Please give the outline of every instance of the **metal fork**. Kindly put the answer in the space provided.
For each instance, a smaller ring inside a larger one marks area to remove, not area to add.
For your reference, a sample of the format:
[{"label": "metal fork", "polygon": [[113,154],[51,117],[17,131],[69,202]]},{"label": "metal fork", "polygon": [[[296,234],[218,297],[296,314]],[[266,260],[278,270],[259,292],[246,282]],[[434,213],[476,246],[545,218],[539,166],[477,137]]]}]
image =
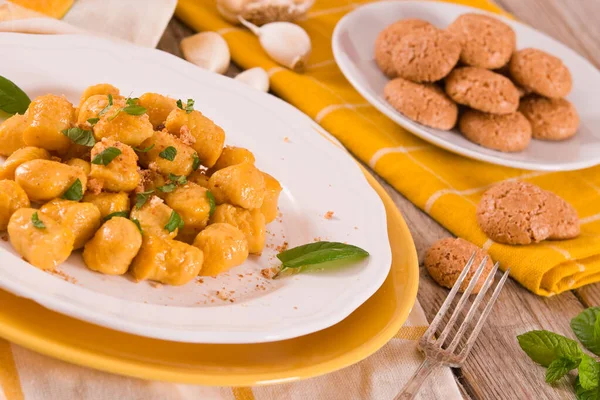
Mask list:
[{"label": "metal fork", "polygon": [[[483,302],[483,298],[493,282],[499,263],[496,263],[488,275],[483,286],[475,299],[472,303],[462,323],[458,324],[457,319],[461,313],[466,310],[466,303],[481,275],[487,261],[487,256],[482,260],[467,288],[459,300],[451,316],[437,340],[435,336],[438,327],[448,313],[452,303],[463,281],[474,263],[476,253],[474,253],[469,260],[431,324],[419,341],[418,349],[426,354],[426,359],[417,370],[394,400],[406,400],[414,398],[425,380],[434,369],[443,365],[454,367],[462,366],[490,312],[509,274],[509,268],[503,274],[487,304]],[[485,307],[481,313],[464,346],[457,352],[458,345],[465,336],[472,320],[478,310],[483,303]],[[454,328],[458,328],[450,343],[446,348],[444,344]]]}]

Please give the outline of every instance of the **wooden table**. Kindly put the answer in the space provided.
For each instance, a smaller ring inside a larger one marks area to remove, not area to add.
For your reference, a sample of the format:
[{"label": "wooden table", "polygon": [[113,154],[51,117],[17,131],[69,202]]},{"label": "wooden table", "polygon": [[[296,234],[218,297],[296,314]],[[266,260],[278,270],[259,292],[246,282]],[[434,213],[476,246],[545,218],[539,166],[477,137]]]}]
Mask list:
[{"label": "wooden table", "polygon": [[[533,329],[547,329],[574,338],[569,326],[569,320],[587,307],[600,305],[600,283],[549,298],[539,297],[529,292],[514,281],[509,280],[464,368],[454,370],[456,380],[466,399],[537,399],[575,399],[571,380],[563,379],[552,388],[544,382],[544,369],[533,364],[520,349],[516,340],[517,335]],[[563,42],[590,60],[596,67],[600,66],[600,0],[497,0],[498,4],[521,20]],[[404,215],[413,236],[420,260],[429,246],[437,240],[451,235],[448,231],[412,204],[393,188],[379,179]],[[440,307],[448,292],[434,283],[422,267],[418,299],[430,319]],[[173,18],[158,47],[181,57],[179,41],[194,32],[177,20]],[[226,74],[233,76],[240,70],[233,65]]]}]

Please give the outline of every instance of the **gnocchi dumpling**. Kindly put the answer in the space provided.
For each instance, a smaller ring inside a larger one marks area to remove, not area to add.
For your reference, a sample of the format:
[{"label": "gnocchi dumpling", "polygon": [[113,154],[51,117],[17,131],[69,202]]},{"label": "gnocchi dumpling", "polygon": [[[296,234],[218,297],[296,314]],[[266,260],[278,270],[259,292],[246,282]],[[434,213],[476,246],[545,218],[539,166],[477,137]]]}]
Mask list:
[{"label": "gnocchi dumpling", "polygon": [[203,265],[203,252],[198,248],[182,242],[158,237],[153,235],[144,235],[142,246],[131,267],[131,273],[136,281],[147,280],[152,280],[171,285],[183,285],[189,282],[199,274]]},{"label": "gnocchi dumpling", "polygon": [[15,179],[15,170],[22,164],[28,161],[39,159],[49,160],[51,156],[47,150],[35,147],[25,147],[16,151],[10,156],[5,161],[0,167],[0,179]]},{"label": "gnocchi dumpling", "polygon": [[27,125],[23,132],[23,140],[26,145],[38,147],[53,151],[64,152],[68,149],[71,143],[70,139],[61,132],[71,127],[71,123],[75,121],[75,110],[72,104],[64,97],[48,94],[49,95],[40,96],[33,100],[29,106],[27,113]]},{"label": "gnocchi dumpling", "polygon": [[155,93],[146,93],[139,97],[139,105],[146,108],[149,119],[155,130],[159,127],[164,124],[168,116],[173,110],[177,108],[176,101],[175,99]]},{"label": "gnocchi dumpling", "polygon": [[109,215],[116,212],[129,212],[130,208],[130,200],[129,195],[125,192],[114,193],[108,192],[95,193],[86,193],[81,201],[91,203],[97,207],[100,212],[101,218],[104,219]]},{"label": "gnocchi dumpling", "polygon": [[0,124],[0,155],[5,156],[9,156],[19,149],[26,147],[26,145],[23,139],[23,134],[24,130],[27,125],[27,118],[25,115],[15,114]]},{"label": "gnocchi dumpling", "polygon": [[227,203],[242,207],[248,209],[261,208],[265,195],[265,184],[263,175],[253,164],[245,162],[245,163],[229,166],[214,173],[209,180],[209,189],[213,194],[218,204]]},{"label": "gnocchi dumpling", "polygon": [[101,97],[107,98],[107,95],[110,94],[114,97],[120,96],[120,90],[112,85],[105,83],[101,83],[103,84],[98,84],[87,87],[81,95],[79,104],[79,108],[81,108],[84,102],[88,99],[93,96],[100,95],[104,95]]},{"label": "gnocchi dumpling", "polygon": [[83,255],[84,262],[89,269],[106,274],[113,275],[121,275],[126,273],[132,261],[137,254],[142,244],[142,236],[136,224],[127,218],[119,217],[113,217],[104,223],[89,242],[85,244]]},{"label": "gnocchi dumpling", "polygon": [[8,226],[8,231],[11,244],[20,255],[31,264],[43,270],[53,270],[61,263],[67,259],[73,250],[74,236],[71,230],[62,226],[56,221],[32,208],[21,208],[15,212],[11,217]]},{"label": "gnocchi dumpling", "polygon": [[79,179],[82,185],[82,189],[84,192],[87,182],[87,178],[85,173],[80,168],[71,166],[55,161],[40,159],[28,161],[20,165],[15,172],[15,180],[23,189],[27,194],[31,201],[40,202],[45,202],[55,198],[60,197]]},{"label": "gnocchi dumpling", "polygon": [[206,189],[194,183],[189,182],[186,184],[178,187],[172,192],[166,194],[165,199],[166,204],[178,213],[184,222],[183,232],[188,232],[192,230],[200,230],[206,227],[208,224],[210,213],[210,203]]},{"label": "gnocchi dumpling", "polygon": [[239,164],[246,162],[253,164],[255,163],[255,158],[253,154],[250,150],[241,147],[229,146],[225,146],[223,149],[221,154],[217,161],[211,169],[211,172],[217,171],[224,168],[234,165]]},{"label": "gnocchi dumpling", "polygon": [[265,184],[265,194],[264,199],[262,205],[260,209],[265,217],[265,221],[267,224],[271,222],[276,218],[278,211],[278,201],[282,188],[279,182],[275,178],[268,174],[264,172],[262,172]]},{"label": "gnocchi dumpling", "polygon": [[[103,139],[101,142],[97,142],[92,149],[91,155],[92,159],[91,173],[89,174],[90,180],[95,180],[94,185],[106,190],[114,192],[127,191],[132,191],[137,187],[141,179],[137,164],[138,157],[132,148],[129,146],[111,139]],[[113,158],[107,163],[102,161],[103,154],[109,154],[116,151],[120,152],[117,156]],[[99,162],[95,162],[96,157],[99,157]]]},{"label": "gnocchi dumpling", "polygon": [[195,183],[205,188],[208,188],[210,175],[209,176],[206,170],[198,169],[200,170],[195,171],[187,177],[187,180],[191,182]]},{"label": "gnocchi dumpling", "polygon": [[178,232],[177,227],[170,233],[165,227],[170,219],[173,209],[167,205],[160,198],[153,196],[140,208],[135,207],[131,212],[130,217],[139,221],[144,235],[153,235],[165,239],[172,239],[176,237]]},{"label": "gnocchi dumpling", "polygon": [[39,210],[41,214],[46,215],[58,222],[64,227],[71,230],[74,236],[74,241],[73,248],[76,249],[82,248],[85,244],[94,234],[101,224],[102,219],[99,209],[94,205],[90,203],[82,203],[69,200],[55,199],[42,206]]},{"label": "gnocchi dumpling", "polygon": [[109,138],[131,146],[137,146],[154,134],[153,126],[150,122],[147,114],[137,115],[128,114],[127,112],[121,111],[126,105],[125,99],[113,99],[113,105],[101,116],[99,121],[94,125],[93,130],[94,135],[97,140],[101,140],[105,138]]},{"label": "gnocchi dumpling", "polygon": [[193,168],[195,153],[194,149],[184,144],[181,140],[165,131],[157,131],[153,136],[142,143],[140,147],[145,148],[152,148],[146,152],[140,154],[140,164],[145,167],[158,172],[164,175],[172,174],[180,176],[187,176],[192,172]]},{"label": "gnocchi dumpling", "polygon": [[265,218],[259,209],[248,210],[228,204],[223,204],[218,206],[210,220],[211,223],[227,223],[236,227],[245,235],[248,245],[249,254],[261,254],[265,244]]},{"label": "gnocchi dumpling", "polygon": [[170,113],[165,123],[167,130],[174,135],[186,139],[193,143],[190,144],[197,153],[201,164],[207,167],[212,167],[220,156],[222,151],[225,140],[225,134],[222,128],[217,125],[211,120],[203,115],[198,111],[194,110],[188,113],[184,110],[177,108]]},{"label": "gnocchi dumpling", "polygon": [[91,166],[90,162],[84,160],[79,158],[72,158],[65,162],[65,164],[75,167],[79,168],[84,172],[87,177],[91,171]]},{"label": "gnocchi dumpling", "polygon": [[25,208],[30,207],[30,202],[24,190],[15,182],[11,180],[0,180],[0,231],[6,230],[10,218],[14,212],[21,208]]},{"label": "gnocchi dumpling", "polygon": [[232,268],[243,263],[247,258],[249,253],[248,246],[245,236],[239,229],[232,225],[224,223],[216,223],[210,225],[198,234],[193,243],[193,245],[201,249],[204,255],[204,263],[199,275],[208,276],[215,276]]}]

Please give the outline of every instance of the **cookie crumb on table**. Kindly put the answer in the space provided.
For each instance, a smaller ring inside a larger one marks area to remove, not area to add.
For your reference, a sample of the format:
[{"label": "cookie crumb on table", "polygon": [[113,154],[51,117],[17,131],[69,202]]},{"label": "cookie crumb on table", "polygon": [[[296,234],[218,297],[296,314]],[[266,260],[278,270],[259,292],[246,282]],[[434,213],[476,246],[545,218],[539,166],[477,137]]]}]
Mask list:
[{"label": "cookie crumb on table", "polygon": [[327,211],[324,216],[325,219],[329,219],[328,220],[333,218],[334,214],[334,212],[332,211]]}]

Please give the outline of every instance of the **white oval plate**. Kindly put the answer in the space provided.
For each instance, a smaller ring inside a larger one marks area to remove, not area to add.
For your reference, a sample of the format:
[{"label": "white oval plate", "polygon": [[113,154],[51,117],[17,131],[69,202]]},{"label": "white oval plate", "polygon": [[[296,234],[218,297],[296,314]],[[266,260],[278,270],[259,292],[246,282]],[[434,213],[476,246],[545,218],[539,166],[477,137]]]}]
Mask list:
[{"label": "white oval plate", "polygon": [[[341,321],[372,295],[384,281],[390,269],[391,259],[384,206],[352,158],[317,132],[318,127],[308,117],[283,101],[226,77],[210,73],[167,53],[80,35],[44,36],[0,33],[0,52],[6,60],[0,66],[0,75],[12,80],[32,97],[47,93],[63,94],[76,104],[83,89],[92,83],[109,82],[120,88],[124,95],[156,92],[183,99],[192,98],[196,101],[195,107],[225,129],[227,143],[247,147],[255,153],[257,166],[278,178],[284,187],[280,200],[281,219],[268,225],[268,247],[261,256],[251,256],[246,263],[216,278],[204,278],[181,287],[135,283],[125,276],[108,276],[90,271],[83,265],[79,251],[60,267],[60,274],[46,273],[21,260],[8,242],[0,241],[0,287],[19,295],[29,298],[46,307],[73,317],[125,332],[167,340],[202,343],[249,343],[275,341],[312,333]],[[260,269],[276,265],[276,247],[287,241],[290,247],[312,242],[318,239],[352,243],[365,249],[372,255],[368,259],[347,268],[324,273],[302,274],[274,281],[262,278]],[[333,219],[323,218],[328,211],[334,211]]]},{"label": "white oval plate", "polygon": [[[371,4],[358,8],[341,19],[335,29],[332,42],[334,56],[341,71],[360,94],[379,110],[397,123],[425,140],[450,151],[472,158],[505,166],[535,170],[558,171],[580,169],[600,164],[600,106],[600,72],[587,60],[556,40],[519,22],[474,8],[442,2],[428,1],[385,1]],[[573,90],[567,98],[574,104],[581,118],[581,125],[576,136],[569,140],[561,142],[548,142],[533,140],[525,151],[518,153],[503,153],[482,147],[467,140],[456,130],[444,131],[426,127],[408,119],[387,103],[383,95],[383,89],[388,79],[378,68],[374,60],[374,42],[379,32],[391,23],[404,18],[418,18],[428,21],[441,28],[445,28],[460,15],[469,12],[488,14],[509,24],[516,32],[518,49],[533,47],[541,49],[560,58],[570,70],[573,77]]]}]

